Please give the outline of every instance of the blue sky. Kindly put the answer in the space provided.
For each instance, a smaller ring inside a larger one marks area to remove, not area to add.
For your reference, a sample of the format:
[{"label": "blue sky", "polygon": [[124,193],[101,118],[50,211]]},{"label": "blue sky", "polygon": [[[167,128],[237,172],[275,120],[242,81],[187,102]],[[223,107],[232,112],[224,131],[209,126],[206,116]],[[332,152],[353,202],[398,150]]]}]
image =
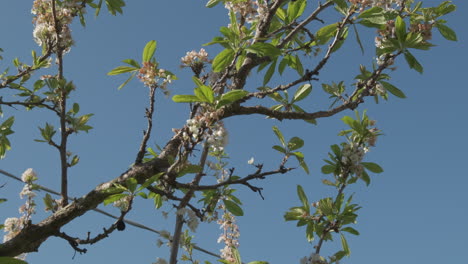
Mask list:
[{"label": "blue sky", "polygon": [[[447,17],[448,23],[457,33],[459,42],[448,42],[435,33],[432,42],[437,45],[429,52],[414,53],[426,70],[422,76],[399,61],[391,82],[405,92],[408,98],[403,100],[394,97],[377,105],[370,98],[362,106],[385,133],[366,159],[381,164],[385,172],[373,177],[369,188],[360,183],[350,190],[362,206],[356,227],[362,235],[349,238],[352,255],[343,263],[425,263],[429,264],[459,262],[464,258],[468,229],[464,223],[468,216],[466,189],[467,183],[466,164],[468,144],[466,137],[467,91],[465,81],[467,52],[465,47],[468,34],[465,15],[468,11],[467,1],[454,1],[459,10]],[[79,102],[83,113],[95,113],[90,124],[96,129],[70,138],[70,150],[81,156],[80,164],[70,170],[70,195],[81,196],[98,184],[120,175],[134,160],[145,125],[144,108],[147,102],[147,90],[135,81],[120,91],[116,89],[125,78],[106,76],[107,72],[128,58],[140,59],[144,44],[153,38],[159,42],[156,56],[160,66],[176,73],[180,79],[170,86],[171,94],[190,94],[193,88],[190,71],[179,69],[180,59],[188,51],[199,48],[217,35],[219,27],[228,24],[225,8],[205,9],[203,1],[128,1],[123,16],[111,16],[103,12],[98,18],[88,17],[87,27],[83,29],[77,22],[72,29],[76,44],[64,59],[65,76],[76,84],[77,90],[72,100]],[[240,187],[238,193],[244,204],[245,215],[238,219],[241,231],[240,250],[244,261],[265,260],[271,263],[299,263],[299,259],[311,253],[312,246],[305,241],[304,230],[284,221],[283,214],[288,208],[299,204],[296,194],[296,185],[301,183],[311,201],[333,195],[333,190],[322,185],[320,169],[330,145],[343,141],[336,134],[346,126],[338,119],[353,112],[348,111],[312,126],[300,121],[275,121],[256,116],[234,118],[226,121],[229,137],[228,151],[231,157],[230,164],[240,175],[254,171],[246,162],[252,157],[273,169],[283,158],[270,148],[277,143],[271,128],[274,124],[280,127],[286,137],[299,136],[307,142],[304,150],[311,172],[309,176],[299,170],[253,183],[264,188],[265,201],[250,190]],[[158,257],[168,257],[168,248],[156,248],[157,235],[128,226],[125,232],[116,232],[109,238],[88,248],[88,254],[73,256],[73,250],[65,241],[52,238],[43,244],[38,253],[31,253],[27,259],[30,263],[138,263],[150,263]],[[58,152],[48,146],[32,141],[39,136],[37,127],[47,122],[58,124],[56,118],[42,110],[29,112],[5,108],[5,117],[16,115],[15,133],[11,138],[13,148],[0,163],[0,169],[19,175],[27,168],[34,168],[39,174],[39,184],[59,190]],[[8,67],[14,56],[29,62],[31,49],[40,50],[32,38],[31,1],[10,1],[0,12],[0,21],[5,31],[1,38],[0,46],[4,51],[0,69]],[[343,81],[351,84],[360,64],[370,66],[373,59],[373,30],[362,32],[362,40],[367,49],[363,56],[357,44],[350,40],[331,60],[320,75],[320,82]],[[172,135],[171,128],[183,127],[188,114],[187,105],[174,103],[159,93],[156,103],[155,123],[151,145],[164,144]],[[171,219],[163,220],[160,211],[153,210],[151,202],[140,199],[128,218],[159,230],[166,229],[172,232]],[[67,225],[63,230],[73,236],[85,237],[88,230],[94,234],[114,221],[92,212]],[[17,196],[23,185],[5,178],[0,178],[0,184],[7,183],[0,191],[0,196],[10,199],[1,205],[1,219],[18,215],[17,208],[23,203]],[[215,223],[201,225],[194,239],[198,245],[216,253],[223,246],[215,242],[221,231]],[[314,100],[310,99],[309,110],[326,108],[319,83],[314,83]],[[254,90],[263,77],[252,75],[247,89]],[[47,216],[39,206],[35,222]],[[331,243],[325,243],[324,252],[340,247]],[[212,59],[220,47],[207,47]],[[200,260],[216,260],[206,255],[197,255]],[[117,214],[117,210],[108,206],[106,210]],[[325,23],[332,23],[331,18],[324,16]],[[429,0],[427,4],[436,5],[439,1]],[[279,83],[282,79],[274,79],[272,83]]]}]

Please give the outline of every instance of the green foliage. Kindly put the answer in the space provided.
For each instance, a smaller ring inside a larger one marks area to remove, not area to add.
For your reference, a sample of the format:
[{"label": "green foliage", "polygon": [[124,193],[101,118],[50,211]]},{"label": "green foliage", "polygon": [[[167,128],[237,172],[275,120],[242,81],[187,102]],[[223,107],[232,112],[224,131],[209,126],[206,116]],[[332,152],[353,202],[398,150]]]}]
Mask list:
[{"label": "green foliage", "polygon": [[153,58],[157,45],[157,42],[154,40],[150,40],[145,46],[143,50],[142,57],[142,61],[143,63],[148,62]]},{"label": "green foliage", "polygon": [[14,132],[11,128],[13,124],[15,119],[13,115],[6,120],[2,123],[0,125],[0,159],[3,159],[5,156],[7,151],[11,149],[11,145],[9,139],[6,137],[8,136],[14,133]]},{"label": "green foliage", "polygon": [[307,163],[305,162],[304,155],[302,152],[296,151],[294,151],[304,146],[304,142],[301,138],[297,137],[295,137],[291,138],[288,142],[286,142],[282,133],[276,126],[273,126],[273,130],[275,134],[279,140],[282,146],[276,145],[275,144],[272,148],[285,155],[286,159],[287,158],[291,156],[295,157],[299,164],[306,173],[309,174],[309,169]]},{"label": "green foliage", "polygon": [[212,64],[212,68],[214,72],[220,72],[225,69],[228,65],[232,63],[233,60],[235,55],[235,51],[231,49],[225,49],[217,55],[214,59]]},{"label": "green foliage", "polygon": [[24,261],[16,258],[10,257],[0,257],[0,263],[3,264],[26,264],[28,263]]}]

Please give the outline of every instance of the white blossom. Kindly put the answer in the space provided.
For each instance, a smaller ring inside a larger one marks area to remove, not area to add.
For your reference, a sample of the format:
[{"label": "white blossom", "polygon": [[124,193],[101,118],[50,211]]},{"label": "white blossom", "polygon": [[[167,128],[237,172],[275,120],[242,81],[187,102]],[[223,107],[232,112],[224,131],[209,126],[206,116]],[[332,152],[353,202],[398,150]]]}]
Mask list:
[{"label": "white blossom", "polygon": [[35,171],[31,168],[29,168],[22,174],[21,178],[23,182],[28,183],[33,181],[37,179],[37,175]]}]

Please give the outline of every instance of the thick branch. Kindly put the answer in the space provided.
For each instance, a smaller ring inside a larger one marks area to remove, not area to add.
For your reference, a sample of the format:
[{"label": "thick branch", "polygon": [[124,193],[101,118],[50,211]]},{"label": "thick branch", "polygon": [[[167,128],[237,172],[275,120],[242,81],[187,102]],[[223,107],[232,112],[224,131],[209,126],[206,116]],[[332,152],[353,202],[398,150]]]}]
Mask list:
[{"label": "thick branch", "polygon": [[25,228],[16,236],[3,244],[0,244],[0,256],[16,256],[23,253],[37,251],[41,244],[49,237],[55,235],[60,228],[78,217],[95,208],[107,198],[111,193],[103,192],[116,183],[124,185],[128,178],[135,178],[139,183],[143,183],[147,179],[160,172],[164,172],[169,167],[168,156],[174,156],[177,152],[178,147],[181,142],[179,133],[169,141],[159,157],[146,163],[134,166],[118,177],[108,182],[99,185],[93,190],[87,194],[57,211],[57,212],[37,224],[33,224]]},{"label": "thick branch", "polygon": [[227,111],[224,117],[239,115],[244,115],[259,114],[275,118],[279,120],[287,119],[296,120],[308,120],[320,118],[329,117],[334,115],[347,109],[355,109],[362,101],[349,101],[339,106],[329,110],[323,111],[319,111],[311,113],[291,112],[286,112],[274,110],[260,105],[256,106],[249,107],[243,106],[239,106],[232,109],[232,111]]}]

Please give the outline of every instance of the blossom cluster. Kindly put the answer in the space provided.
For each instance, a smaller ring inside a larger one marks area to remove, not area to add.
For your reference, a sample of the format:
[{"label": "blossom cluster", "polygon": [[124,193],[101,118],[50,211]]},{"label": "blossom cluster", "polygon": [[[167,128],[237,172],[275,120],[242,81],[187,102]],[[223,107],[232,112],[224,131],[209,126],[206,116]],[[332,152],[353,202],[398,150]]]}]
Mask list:
[{"label": "blossom cluster", "polygon": [[380,7],[385,9],[386,10],[392,10],[396,9],[393,7],[397,6],[401,6],[403,0],[347,0],[351,3],[357,6],[360,6],[359,12],[363,11],[366,7]]},{"label": "blossom cluster", "polygon": [[415,23],[410,26],[409,31],[415,33],[420,33],[423,38],[425,41],[428,40],[432,39],[432,30],[434,22],[433,21],[431,22],[419,23]]},{"label": "blossom cluster", "polygon": [[54,22],[53,7],[53,0],[35,0],[31,11],[34,16],[33,21],[35,25],[33,33],[34,39],[38,45],[42,46],[49,45],[54,45],[54,51],[62,50],[64,52],[69,52],[70,49],[74,42],[71,35],[70,25],[74,17],[79,12],[84,13],[85,9],[82,4],[82,0],[67,0],[60,3],[56,3],[55,8],[55,16],[56,20]]},{"label": "blossom cluster", "polygon": [[130,204],[132,197],[131,195],[127,195],[129,196],[125,196],[118,200],[113,202],[113,206],[118,208],[123,212],[125,212],[129,210]]},{"label": "blossom cluster", "polygon": [[192,140],[196,142],[202,141],[205,138],[206,142],[214,152],[223,151],[224,147],[227,143],[227,133],[222,122],[217,122],[212,124],[216,117],[216,113],[209,113],[211,114],[201,116],[197,116],[191,119],[187,120],[187,131],[183,132],[183,138],[187,141]]},{"label": "blossom cluster", "polygon": [[[328,262],[323,257],[316,253],[312,253],[309,257],[304,257],[300,260],[300,264],[325,264]],[[340,262],[338,261],[334,262],[338,264]]]},{"label": "blossom cluster", "polygon": [[162,89],[166,94],[167,92],[167,84],[171,83],[173,79],[173,75],[167,74],[166,70],[162,69],[158,69],[156,65],[154,63],[150,62],[144,62],[143,67],[139,69],[138,75],[137,77],[143,82],[145,86],[150,87],[152,87],[156,85]]},{"label": "blossom cluster", "polygon": [[29,224],[32,215],[36,212],[35,209],[36,205],[33,199],[37,194],[33,191],[36,189],[36,185],[34,183],[37,179],[37,175],[33,169],[29,168],[23,173],[21,178],[25,185],[20,193],[21,199],[26,198],[27,200],[24,205],[19,208],[19,212],[23,215],[19,218],[14,217],[12,218],[7,218],[4,223],[4,231],[8,233],[4,235],[3,243],[11,239],[17,235],[23,228]]},{"label": "blossom cluster", "polygon": [[[224,248],[220,250],[221,254],[221,258],[227,261],[231,262],[235,262],[234,254],[233,249],[238,248],[239,246],[238,237],[239,239],[240,234],[238,226],[237,226],[235,218],[230,212],[224,211],[224,214],[221,219],[218,220],[218,225],[219,223],[221,229],[223,229],[223,232],[218,239],[218,243],[224,242],[225,246]],[[223,209],[225,207],[221,206]]]},{"label": "blossom cluster", "polygon": [[253,23],[259,19],[263,18],[268,11],[268,7],[265,0],[248,0],[246,1],[227,1],[225,4],[225,8],[237,14],[241,17],[241,20],[244,20],[248,23]]},{"label": "blossom cluster", "polygon": [[199,222],[197,217],[195,213],[191,210],[187,208],[182,208],[177,211],[178,216],[179,215],[185,216],[184,217],[185,221],[187,224],[187,225],[192,232],[195,232],[199,224]]},{"label": "blossom cluster", "polygon": [[208,57],[208,54],[205,49],[201,48],[199,52],[197,52],[194,50],[191,51],[186,53],[186,56],[182,57],[181,59],[181,63],[182,63],[181,67],[191,67],[195,64],[202,63],[209,63],[210,61]]},{"label": "blossom cluster", "polygon": [[377,48],[384,48],[383,46],[383,42],[387,41],[390,38],[394,38],[396,37],[395,30],[396,30],[395,26],[395,22],[394,20],[391,20],[387,21],[385,28],[381,30],[378,30],[379,37],[378,35],[375,39],[375,44]]}]

